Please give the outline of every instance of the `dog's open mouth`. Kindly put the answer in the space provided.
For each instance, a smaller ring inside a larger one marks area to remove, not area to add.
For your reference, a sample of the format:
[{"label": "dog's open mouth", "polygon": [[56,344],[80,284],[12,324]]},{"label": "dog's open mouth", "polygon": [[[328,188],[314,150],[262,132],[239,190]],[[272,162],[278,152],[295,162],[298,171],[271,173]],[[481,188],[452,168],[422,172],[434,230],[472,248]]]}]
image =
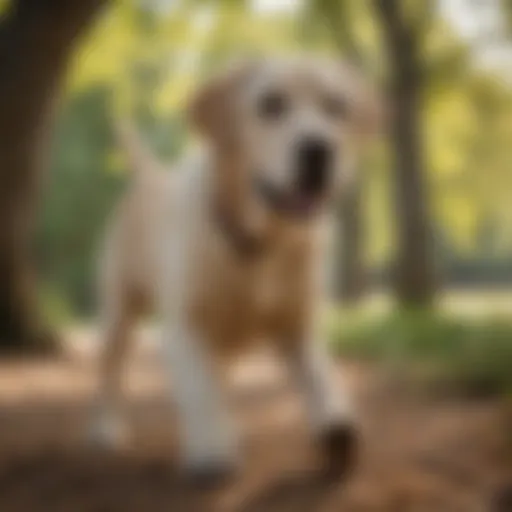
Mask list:
[{"label": "dog's open mouth", "polygon": [[323,195],[319,193],[307,193],[296,190],[283,190],[276,186],[262,179],[256,180],[256,188],[260,196],[269,207],[274,211],[282,215],[301,218],[308,217],[316,213],[321,209],[323,202]]}]

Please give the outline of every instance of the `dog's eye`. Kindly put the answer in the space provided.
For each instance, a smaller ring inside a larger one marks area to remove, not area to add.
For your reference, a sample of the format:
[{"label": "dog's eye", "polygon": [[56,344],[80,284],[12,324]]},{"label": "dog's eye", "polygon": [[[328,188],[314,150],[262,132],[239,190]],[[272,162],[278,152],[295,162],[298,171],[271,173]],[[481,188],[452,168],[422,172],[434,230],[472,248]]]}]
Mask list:
[{"label": "dog's eye", "polygon": [[323,109],[330,117],[338,119],[344,119],[348,117],[349,113],[349,106],[347,100],[343,98],[336,96],[330,96],[323,99]]},{"label": "dog's eye", "polygon": [[258,113],[262,118],[269,119],[277,119],[285,114],[288,108],[288,103],[287,99],[283,94],[276,92],[272,92],[265,95],[260,98],[257,107]]}]

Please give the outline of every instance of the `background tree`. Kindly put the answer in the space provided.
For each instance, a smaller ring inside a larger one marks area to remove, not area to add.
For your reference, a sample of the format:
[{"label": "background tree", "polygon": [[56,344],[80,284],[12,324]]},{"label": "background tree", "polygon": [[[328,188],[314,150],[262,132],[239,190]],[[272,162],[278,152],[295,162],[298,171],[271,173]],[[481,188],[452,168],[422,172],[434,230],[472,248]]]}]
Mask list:
[{"label": "background tree", "polygon": [[14,0],[9,4],[0,26],[0,125],[0,283],[0,347],[7,348],[32,345],[42,337],[41,321],[38,317],[30,248],[34,229],[37,200],[45,164],[45,148],[54,104],[75,42],[101,4],[101,0],[83,0],[79,2],[70,2],[63,0]]},{"label": "background tree", "polygon": [[[251,1],[178,0],[167,8],[157,1],[122,0],[111,2],[80,45],[69,46],[66,53],[73,54],[62,101],[45,194],[37,225],[35,251],[42,284],[38,291],[44,314],[59,322],[73,314],[82,317],[94,311],[94,273],[96,249],[108,213],[125,182],[125,166],[111,133],[111,118],[127,114],[136,119],[140,131],[163,160],[176,158],[188,145],[190,132],[183,117],[183,107],[199,81],[237,56],[310,51],[334,57],[361,54],[365,73],[380,81],[387,77],[394,83],[394,65],[385,57],[380,35],[383,20],[374,0],[311,0],[294,9],[282,10],[260,9]],[[424,11],[425,2],[396,2],[406,25],[418,39],[419,90],[414,119],[419,123],[421,188],[428,224],[428,258],[432,258],[431,238],[435,238],[435,252],[446,288],[453,284],[510,283],[512,272],[512,217],[508,192],[510,181],[512,104],[510,87],[498,72],[479,65],[472,47],[442,13]],[[344,244],[339,273],[347,296],[357,297],[362,291],[371,291],[390,282],[402,228],[403,174],[390,162],[386,145],[362,165],[360,192],[343,203],[348,242]],[[12,178],[6,167],[1,167],[2,179]],[[36,158],[38,170],[44,167],[44,158]],[[406,231],[413,236],[412,245],[416,244],[415,231]],[[3,148],[9,146],[9,138],[3,138]],[[47,2],[34,2],[41,10]]]},{"label": "background tree", "polygon": [[436,287],[432,242],[433,238],[428,195],[425,179],[425,161],[423,145],[422,119],[425,78],[425,72],[422,62],[422,42],[432,17],[433,3],[424,1],[422,9],[412,12],[411,4],[402,0],[375,0],[375,8],[380,18],[383,38],[387,51],[389,70],[389,97],[391,102],[390,139],[394,161],[396,206],[397,254],[394,271],[395,288],[398,300],[405,304],[429,304],[433,299]]},{"label": "background tree", "polygon": [[[353,182],[340,203],[338,219],[339,226],[337,267],[335,289],[336,296],[343,302],[349,304],[356,304],[362,297],[366,281],[365,260],[363,243],[364,239],[363,212],[362,204],[364,171],[363,166],[359,163],[360,167],[355,174]],[[339,1],[327,0],[316,0],[309,3],[308,7],[305,11],[305,18],[303,23],[319,23],[325,26],[339,56],[340,60],[347,61],[364,73],[371,75],[371,70],[359,41],[355,28],[354,3],[346,0]]]}]

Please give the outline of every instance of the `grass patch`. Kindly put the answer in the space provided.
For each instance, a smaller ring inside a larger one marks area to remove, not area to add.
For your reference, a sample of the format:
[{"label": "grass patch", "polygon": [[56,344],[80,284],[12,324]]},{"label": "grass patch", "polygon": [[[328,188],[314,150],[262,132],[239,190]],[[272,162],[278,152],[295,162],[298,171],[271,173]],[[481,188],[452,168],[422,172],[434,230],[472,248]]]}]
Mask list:
[{"label": "grass patch", "polygon": [[40,286],[38,292],[38,300],[42,317],[44,321],[47,325],[61,327],[70,325],[76,321],[76,317],[69,304],[62,295],[52,287],[43,283]]},{"label": "grass patch", "polygon": [[401,311],[370,317],[362,313],[340,314],[331,319],[329,328],[334,351],[342,356],[379,362],[392,372],[429,390],[474,396],[493,395],[512,392],[512,321],[498,318],[485,318],[473,319],[431,311]]}]

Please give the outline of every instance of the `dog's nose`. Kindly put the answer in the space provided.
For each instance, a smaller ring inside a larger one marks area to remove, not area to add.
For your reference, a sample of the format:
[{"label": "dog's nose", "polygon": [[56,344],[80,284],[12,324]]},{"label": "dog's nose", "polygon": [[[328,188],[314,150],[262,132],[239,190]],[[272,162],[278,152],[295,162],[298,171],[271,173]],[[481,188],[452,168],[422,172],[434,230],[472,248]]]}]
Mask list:
[{"label": "dog's nose", "polygon": [[332,155],[332,151],[327,142],[321,139],[310,138],[303,141],[298,148],[298,187],[303,192],[314,194],[320,193],[327,185],[328,176]]}]

